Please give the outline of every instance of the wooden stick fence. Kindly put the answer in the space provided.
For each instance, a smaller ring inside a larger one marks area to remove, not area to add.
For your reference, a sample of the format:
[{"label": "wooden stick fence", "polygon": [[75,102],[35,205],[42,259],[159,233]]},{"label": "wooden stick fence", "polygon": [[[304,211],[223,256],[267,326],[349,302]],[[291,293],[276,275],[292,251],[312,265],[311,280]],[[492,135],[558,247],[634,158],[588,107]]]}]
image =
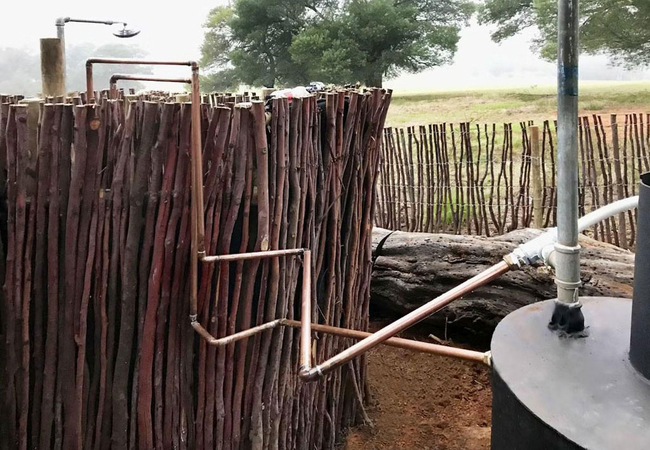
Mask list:
[{"label": "wooden stick fence", "polygon": [[[538,128],[530,122],[522,122],[515,126],[509,123],[502,126],[464,123],[456,124],[431,124],[427,126],[384,129],[381,152],[380,173],[377,188],[377,212],[374,222],[381,227],[414,231],[488,235],[499,234],[536,224],[541,227],[555,226],[556,214],[555,152],[556,126],[554,122],[546,121]],[[650,169],[648,153],[650,146],[650,114],[625,114],[623,122],[614,114],[607,121],[597,115],[581,117],[579,125],[580,147],[580,201],[581,215],[613,201],[635,194],[639,174]],[[601,223],[589,231],[595,238],[626,248],[633,248],[636,235],[634,211]]]},{"label": "wooden stick fence", "polygon": [[[189,176],[190,104],[169,102],[109,100],[104,94],[96,105],[84,105],[80,98],[70,103],[40,103],[37,127],[31,131],[29,107],[3,97],[0,112],[0,157],[6,173],[6,228],[2,234],[0,277],[5,287],[1,304],[0,448],[109,449],[158,448],[207,449],[334,448],[344,429],[362,417],[366,374],[365,359],[356,360],[317,383],[303,384],[298,377],[298,331],[282,327],[224,347],[209,346],[190,328],[189,311],[190,180]],[[202,107],[206,251],[213,254],[305,247],[313,250],[313,322],[367,330],[371,263],[371,235],[381,135],[391,92],[373,90],[366,92],[332,92],[322,98],[274,99],[265,111],[263,102],[206,104]],[[301,266],[294,255],[280,258],[204,265],[199,275],[199,318],[217,338],[277,318],[299,318]],[[320,334],[313,350],[317,360],[326,359],[351,344],[351,339]],[[37,133],[36,146],[30,147],[29,133]]]}]

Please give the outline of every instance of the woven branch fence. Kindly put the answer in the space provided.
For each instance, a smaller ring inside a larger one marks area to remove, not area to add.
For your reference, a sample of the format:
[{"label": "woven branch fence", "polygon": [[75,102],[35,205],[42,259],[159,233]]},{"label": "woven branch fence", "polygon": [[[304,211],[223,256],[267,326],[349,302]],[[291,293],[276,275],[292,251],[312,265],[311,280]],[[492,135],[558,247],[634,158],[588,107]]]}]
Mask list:
[{"label": "woven branch fence", "polygon": [[[556,157],[557,123],[546,121],[538,127],[529,122],[502,125],[454,124],[431,124],[426,126],[384,129],[377,195],[376,224],[384,228],[423,232],[439,232],[486,235],[502,234],[521,227],[548,227],[556,225]],[[639,174],[650,169],[648,155],[650,148],[650,114],[627,114],[619,118],[615,114],[605,120],[599,115],[581,117],[579,123],[579,147],[580,157],[579,194],[580,216],[613,201],[636,194]],[[636,213],[631,212],[609,219],[588,232],[597,239],[626,248],[634,248]]]},{"label": "woven branch fence", "polygon": [[[209,346],[189,326],[190,194],[189,184],[190,104],[173,102],[100,100],[97,105],[49,104],[10,104],[20,99],[4,97],[1,108],[0,149],[6,210],[0,260],[0,280],[4,285],[0,313],[0,449],[137,449],[297,449],[334,448],[345,427],[356,422],[366,395],[366,365],[361,357],[317,383],[302,383],[298,377],[298,331],[279,328],[224,347]],[[327,93],[323,99],[275,99],[266,113],[262,102],[202,106],[206,247],[210,255],[260,250],[262,244],[258,229],[270,230],[269,249],[304,247],[312,248],[313,322],[367,330],[371,258],[371,233],[380,139],[391,93],[374,89],[365,93]],[[296,290],[303,275],[298,257],[203,265],[199,281],[199,319],[217,338],[277,318],[300,316]],[[318,334],[313,352],[318,362],[350,346],[351,340]],[[256,200],[269,193],[263,209]],[[268,146],[259,141],[266,134]]]}]

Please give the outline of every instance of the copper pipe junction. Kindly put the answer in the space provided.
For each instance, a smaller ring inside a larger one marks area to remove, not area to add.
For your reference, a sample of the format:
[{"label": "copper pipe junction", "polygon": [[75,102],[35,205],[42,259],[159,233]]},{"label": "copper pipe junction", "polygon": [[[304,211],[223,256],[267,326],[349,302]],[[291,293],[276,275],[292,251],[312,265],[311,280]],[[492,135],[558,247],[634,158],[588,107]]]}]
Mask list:
[{"label": "copper pipe junction", "polygon": [[[86,61],[88,103],[94,100],[92,64],[127,64],[189,66],[192,71],[191,78],[168,78],[140,75],[114,75],[111,79],[113,87],[118,79],[191,83],[191,89],[191,214],[191,247],[193,256],[190,263],[191,288],[190,293],[190,321],[193,328],[209,345],[224,346],[280,326],[300,328],[301,335],[299,376],[306,381],[314,380],[358,356],[381,344],[433,354],[479,362],[490,365],[490,354],[469,350],[399,338],[395,335],[426,318],[456,299],[497,278],[511,269],[511,265],[503,261],[431,301],[375,333],[369,333],[357,330],[341,328],[311,322],[312,298],[312,276],[311,251],[307,249],[288,249],[224,255],[205,255],[205,226],[203,214],[203,203],[200,116],[199,65],[192,61],[157,61],[103,58],[93,58]],[[301,294],[301,321],[282,318],[220,338],[213,337],[197,320],[198,263],[226,262],[288,256],[302,256],[303,272]],[[312,331],[356,339],[361,341],[320,364],[312,366]]]}]

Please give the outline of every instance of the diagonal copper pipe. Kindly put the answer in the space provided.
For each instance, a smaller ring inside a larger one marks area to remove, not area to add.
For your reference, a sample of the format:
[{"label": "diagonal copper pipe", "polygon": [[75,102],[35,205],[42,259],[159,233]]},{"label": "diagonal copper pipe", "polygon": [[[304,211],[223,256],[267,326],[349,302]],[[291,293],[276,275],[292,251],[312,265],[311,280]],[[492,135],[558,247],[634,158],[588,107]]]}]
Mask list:
[{"label": "diagonal copper pipe", "polygon": [[[299,374],[301,378],[308,381],[316,379],[356,357],[366,352],[406,329],[416,324],[448,304],[452,301],[497,278],[510,270],[510,266],[504,260],[495,265],[408,314],[329,359],[315,366],[311,365],[311,354],[305,348],[301,353],[301,365]],[[311,316],[311,302],[303,302],[301,321],[304,327]],[[303,346],[311,346],[311,339],[304,338],[301,342]]]}]

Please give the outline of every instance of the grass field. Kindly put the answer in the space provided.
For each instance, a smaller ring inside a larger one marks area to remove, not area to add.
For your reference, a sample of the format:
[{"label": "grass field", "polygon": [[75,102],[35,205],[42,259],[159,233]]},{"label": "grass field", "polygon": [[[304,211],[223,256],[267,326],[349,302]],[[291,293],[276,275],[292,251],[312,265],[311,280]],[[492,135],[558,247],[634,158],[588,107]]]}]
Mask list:
[{"label": "grass field", "polygon": [[[483,123],[519,122],[525,120],[533,120],[538,123],[543,120],[556,118],[556,99],[555,86],[532,86],[524,88],[491,88],[462,91],[458,90],[401,94],[397,91],[394,92],[387,119],[387,126],[421,125],[431,123],[465,121]],[[650,112],[650,82],[587,82],[580,85],[580,113],[588,114],[603,113]]]}]

